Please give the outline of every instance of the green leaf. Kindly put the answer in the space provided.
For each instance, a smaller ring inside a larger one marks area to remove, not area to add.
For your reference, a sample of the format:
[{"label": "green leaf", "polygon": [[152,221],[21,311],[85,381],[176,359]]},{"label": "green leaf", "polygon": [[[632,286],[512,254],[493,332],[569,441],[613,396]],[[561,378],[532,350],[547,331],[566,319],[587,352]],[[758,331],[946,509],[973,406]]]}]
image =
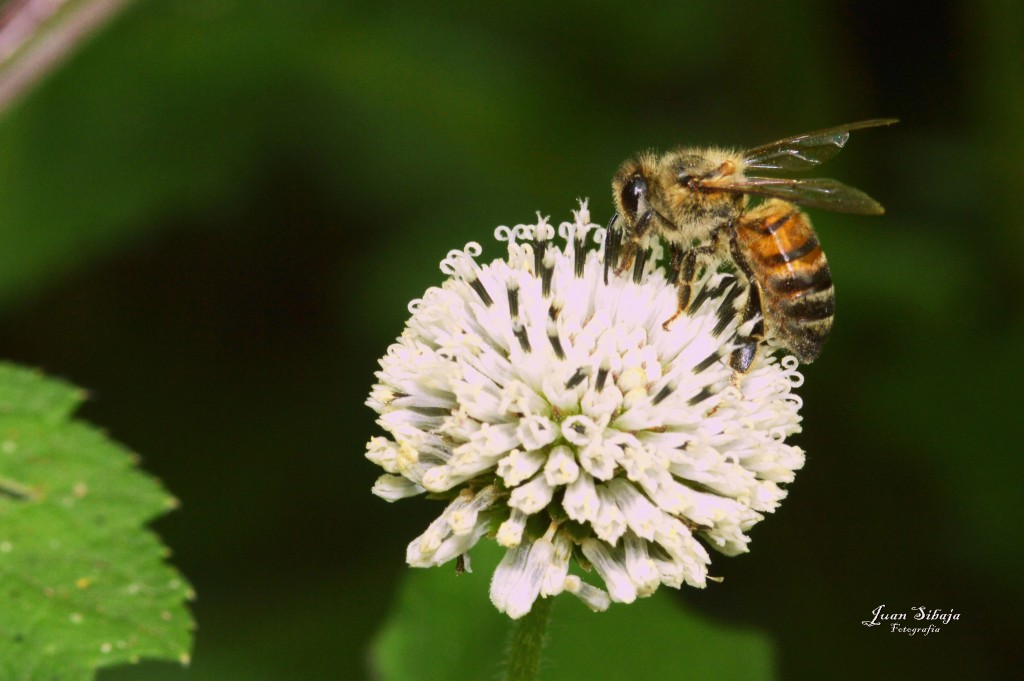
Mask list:
[{"label": "green leaf", "polygon": [[[734,629],[704,621],[674,602],[666,588],[653,596],[627,605],[614,603],[608,612],[592,613],[571,595],[563,594],[556,598],[540,673],[541,680],[650,679],[758,680],[775,678],[772,641],[758,633]],[[481,542],[473,552],[473,573],[456,576],[453,568],[411,570],[398,596],[394,609],[373,645],[371,663],[377,676],[384,681],[427,681],[457,679],[501,679],[502,662],[512,622],[493,608],[488,597],[489,579],[502,553],[492,542]]]},{"label": "green leaf", "polygon": [[0,679],[15,681],[92,679],[95,669],[151,657],[187,662],[193,624],[185,603],[192,591],[180,574],[163,560],[169,553],[154,534],[144,528],[145,523],[173,508],[177,502],[152,478],[136,470],[136,457],[92,426],[68,417],[85,396],[83,391],[28,370],[0,362]]}]

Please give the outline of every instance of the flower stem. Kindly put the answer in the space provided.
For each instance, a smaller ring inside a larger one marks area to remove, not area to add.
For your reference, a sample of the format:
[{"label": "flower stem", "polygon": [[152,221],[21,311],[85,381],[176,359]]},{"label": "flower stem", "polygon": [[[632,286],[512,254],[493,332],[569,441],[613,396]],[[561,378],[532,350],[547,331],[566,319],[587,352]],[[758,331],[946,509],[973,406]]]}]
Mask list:
[{"label": "flower stem", "polygon": [[546,633],[554,598],[539,598],[534,603],[530,611],[517,622],[511,636],[508,654],[506,681],[537,681],[542,650],[546,641]]}]

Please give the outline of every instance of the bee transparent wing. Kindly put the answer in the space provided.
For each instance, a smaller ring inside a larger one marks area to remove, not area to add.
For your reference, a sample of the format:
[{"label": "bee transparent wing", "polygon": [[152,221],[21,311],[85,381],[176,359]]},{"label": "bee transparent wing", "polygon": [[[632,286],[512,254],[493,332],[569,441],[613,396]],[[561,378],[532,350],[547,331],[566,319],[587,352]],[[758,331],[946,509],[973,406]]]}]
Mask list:
[{"label": "bee transparent wing", "polygon": [[882,215],[885,209],[876,201],[862,191],[828,178],[811,178],[799,180],[776,178],[751,177],[740,183],[714,185],[715,189],[725,191],[778,198],[805,206],[840,212],[870,215]]},{"label": "bee transparent wing", "polygon": [[745,151],[743,156],[745,169],[796,171],[807,170],[835,156],[843,147],[849,138],[850,131],[893,124],[899,120],[894,118],[866,120],[811,132],[784,139]]}]

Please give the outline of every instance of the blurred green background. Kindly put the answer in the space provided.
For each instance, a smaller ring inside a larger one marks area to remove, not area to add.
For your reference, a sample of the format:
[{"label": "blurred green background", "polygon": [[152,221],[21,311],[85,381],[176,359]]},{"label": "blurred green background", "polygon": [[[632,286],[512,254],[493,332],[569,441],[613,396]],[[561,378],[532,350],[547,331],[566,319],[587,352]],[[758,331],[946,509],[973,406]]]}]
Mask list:
[{"label": "blurred green background", "polygon": [[[1018,198],[1024,179],[1024,25],[1020,4],[1007,1],[700,3],[479,3],[181,0],[137,2],[0,121],[0,355],[69,379],[93,392],[83,414],[135,450],[184,504],[156,526],[200,595],[193,608],[200,626],[191,669],[156,663],[101,674],[101,679],[262,680],[364,678],[369,640],[384,619],[404,573],[404,547],[440,508],[416,499],[389,506],[368,492],[379,471],[363,458],[364,442],[378,431],[364,402],[380,355],[402,328],[408,301],[441,280],[436,265],[448,250],[479,239],[493,256],[492,227],[532,220],[535,210],[566,220],[577,196],[589,196],[595,221],[611,216],[609,178],[623,158],[642,148],[690,143],[750,146],[802,131],[878,116],[900,116],[897,127],[859,132],[825,172],[875,195],[889,210],[880,220],[814,212],[838,290],[837,326],[821,360],[806,369],[803,445],[809,460],[780,511],[754,530],[750,555],[714,561],[725,583],[669,596],[707,620],[761,632],[775,647],[775,673],[782,679],[1011,679],[1022,629],[1021,386],[1024,339],[1024,234]],[[920,605],[963,613],[938,635],[914,638],[860,626],[881,603],[894,612]]]}]

